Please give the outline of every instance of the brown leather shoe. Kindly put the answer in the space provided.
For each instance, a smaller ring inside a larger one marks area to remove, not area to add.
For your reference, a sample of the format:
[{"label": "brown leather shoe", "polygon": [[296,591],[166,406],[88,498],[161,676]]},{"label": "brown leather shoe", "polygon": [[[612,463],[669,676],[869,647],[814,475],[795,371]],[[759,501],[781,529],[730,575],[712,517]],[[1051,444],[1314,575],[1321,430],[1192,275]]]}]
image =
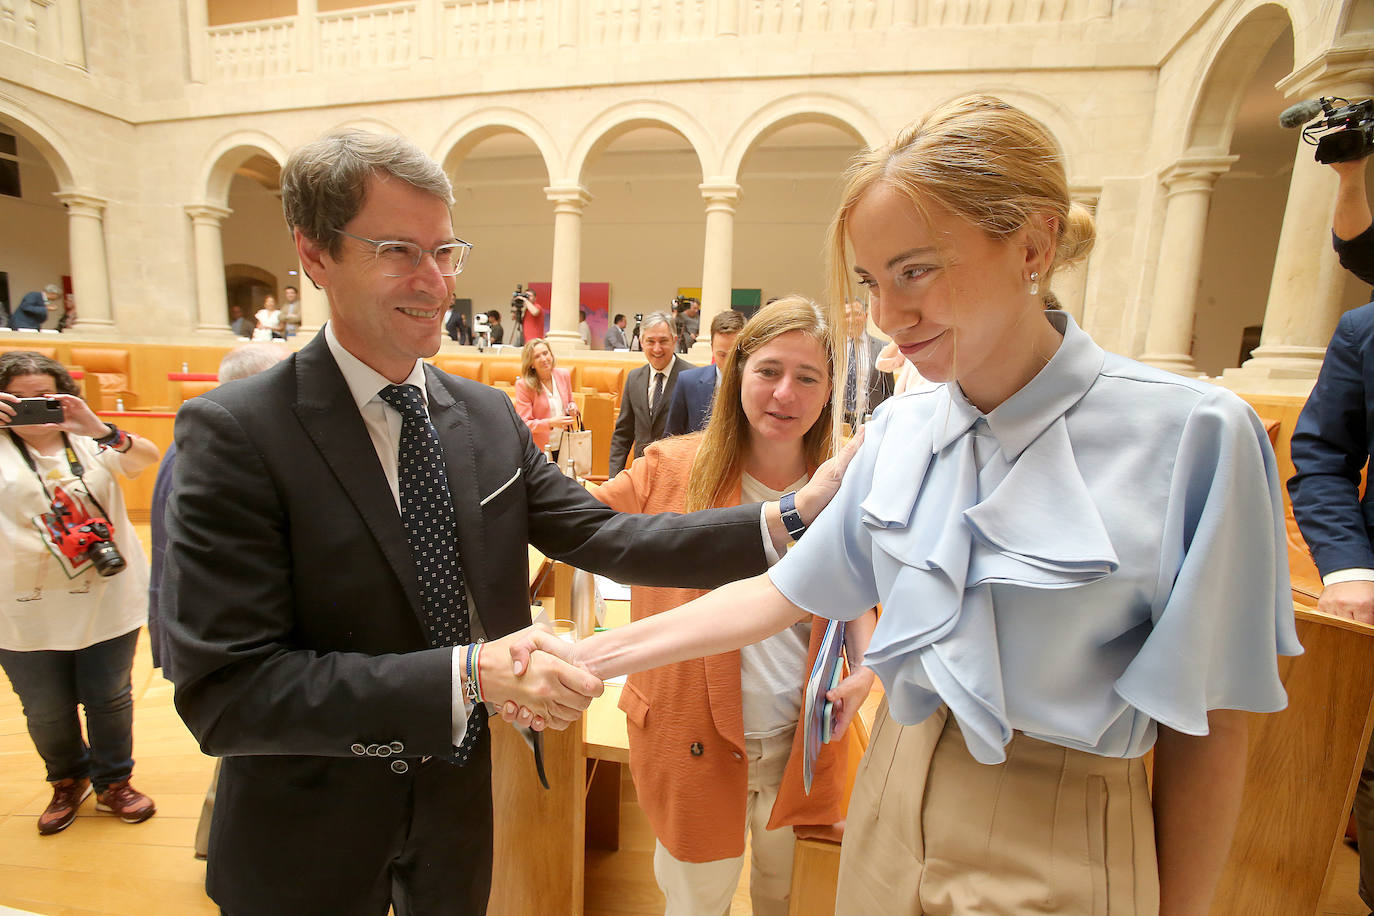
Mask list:
[{"label": "brown leather shoe", "polygon": [[156,807],[152,799],[134,789],[128,779],[112,784],[97,796],[96,810],[114,814],[127,823],[140,823],[151,817],[156,811]]},{"label": "brown leather shoe", "polygon": [[52,835],[65,829],[73,822],[84,799],[91,794],[92,788],[89,779],[68,778],[51,783],[53,790],[52,800],[38,819],[37,826],[40,835]]}]

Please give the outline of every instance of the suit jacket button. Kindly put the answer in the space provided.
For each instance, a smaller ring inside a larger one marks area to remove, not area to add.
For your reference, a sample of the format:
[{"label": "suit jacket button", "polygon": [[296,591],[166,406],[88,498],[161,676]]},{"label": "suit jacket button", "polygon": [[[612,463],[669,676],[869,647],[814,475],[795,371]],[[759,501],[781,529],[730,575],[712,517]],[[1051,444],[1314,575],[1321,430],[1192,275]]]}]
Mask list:
[{"label": "suit jacket button", "polygon": [[732,752],[732,757],[737,760],[742,760],[743,755],[737,751]]},{"label": "suit jacket button", "polygon": [[398,741],[392,741],[389,746],[393,753],[399,755],[404,751],[404,746],[402,742]]},{"label": "suit jacket button", "polygon": [[694,756],[702,756],[704,752],[704,748],[701,742],[692,742],[690,746],[690,753]]},{"label": "suit jacket button", "polygon": [[353,743],[350,748],[353,754],[360,756],[366,755],[367,751],[364,745],[360,743]]},{"label": "suit jacket button", "polygon": [[371,756],[377,756],[379,747],[377,744],[371,744],[366,747],[365,751],[366,755]]},{"label": "suit jacket button", "polygon": [[392,772],[399,774],[404,774],[408,771],[409,767],[406,761],[398,759],[392,761],[390,765]]}]

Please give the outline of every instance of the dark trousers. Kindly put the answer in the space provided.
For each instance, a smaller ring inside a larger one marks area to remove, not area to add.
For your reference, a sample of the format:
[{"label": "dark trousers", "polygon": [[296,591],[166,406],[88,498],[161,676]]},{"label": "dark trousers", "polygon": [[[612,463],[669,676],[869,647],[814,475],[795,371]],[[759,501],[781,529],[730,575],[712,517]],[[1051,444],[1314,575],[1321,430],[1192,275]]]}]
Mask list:
[{"label": "dark trousers", "polygon": [[229,758],[224,761],[211,829],[207,888],[226,916],[385,916],[390,905],[397,916],[480,916],[485,913],[491,885],[493,839],[489,735],[482,735],[467,766],[457,767],[439,760],[406,758],[407,773],[393,773],[387,760],[337,758]]},{"label": "dark trousers", "polygon": [[[72,778],[90,778],[97,792],[129,777],[132,771],[132,732],[133,712],[131,672],[138,630],[79,650],[37,651],[0,650],[0,662],[22,704],[30,736],[45,764],[48,781]],[[82,734],[77,705],[85,707],[86,739]]]}]

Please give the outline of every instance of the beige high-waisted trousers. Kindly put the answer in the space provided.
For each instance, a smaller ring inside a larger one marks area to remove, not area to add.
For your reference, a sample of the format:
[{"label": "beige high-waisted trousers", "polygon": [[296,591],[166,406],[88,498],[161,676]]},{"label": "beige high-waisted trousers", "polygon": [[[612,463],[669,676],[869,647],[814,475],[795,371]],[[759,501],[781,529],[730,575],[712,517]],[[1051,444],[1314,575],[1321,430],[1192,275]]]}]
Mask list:
[{"label": "beige high-waisted trousers", "polygon": [[1159,905],[1152,811],[1144,766],[1141,759],[1105,758],[1015,734],[1002,765],[982,765],[972,758],[954,718],[944,708],[916,726],[904,727],[891,719],[884,699],[853,791],[842,849],[836,916],[1022,916],[1044,912],[1077,916],[1156,916]]}]

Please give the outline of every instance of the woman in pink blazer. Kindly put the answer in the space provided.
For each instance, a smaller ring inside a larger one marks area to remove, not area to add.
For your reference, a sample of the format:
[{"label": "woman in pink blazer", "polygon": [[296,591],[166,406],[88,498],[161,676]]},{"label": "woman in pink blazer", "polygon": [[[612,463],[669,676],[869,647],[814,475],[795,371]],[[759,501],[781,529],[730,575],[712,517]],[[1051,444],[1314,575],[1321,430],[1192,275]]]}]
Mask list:
[{"label": "woman in pink blazer", "polygon": [[[553,437],[553,453],[556,458],[562,430],[575,424],[578,416],[577,408],[573,400],[570,370],[555,368],[555,358],[545,339],[537,338],[526,342],[522,351],[521,374],[515,385],[515,404],[517,412],[529,428],[536,446],[542,450],[548,447]],[[550,437],[553,430],[559,430],[559,436]]]}]

